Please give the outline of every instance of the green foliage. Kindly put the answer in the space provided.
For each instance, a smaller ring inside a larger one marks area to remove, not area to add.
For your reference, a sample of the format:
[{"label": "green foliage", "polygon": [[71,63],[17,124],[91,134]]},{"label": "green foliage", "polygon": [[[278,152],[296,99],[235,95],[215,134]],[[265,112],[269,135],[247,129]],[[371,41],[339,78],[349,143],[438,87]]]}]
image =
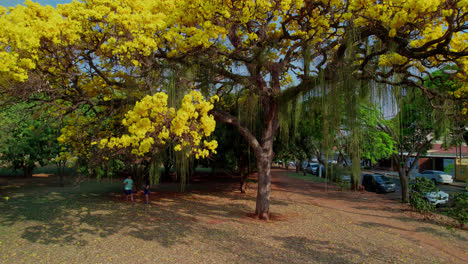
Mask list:
[{"label": "green foliage", "polygon": [[[433,114],[434,108],[433,110],[429,102],[427,101],[421,91],[417,90],[408,90],[407,94],[402,103],[403,103],[401,111],[397,118],[393,120],[395,122],[394,126],[398,129],[398,143],[401,144],[401,149],[405,151],[415,149],[414,145],[421,145],[428,140],[428,135],[434,132],[437,132],[437,124],[442,120],[434,118]],[[429,149],[432,145],[428,144],[423,149],[423,153]],[[437,138],[439,133],[437,133],[432,136]]]},{"label": "green foliage", "polygon": [[349,190],[350,188],[351,187],[349,182],[337,182],[336,185],[337,190],[340,191]]},{"label": "green foliage", "polygon": [[460,227],[461,227],[465,226],[463,225],[468,222],[468,179],[466,182],[467,186],[464,192],[460,192],[450,196],[451,202],[451,207],[448,209],[447,214],[450,217],[454,219],[459,223]]},{"label": "green foliage", "polygon": [[236,172],[240,164],[240,157],[243,156],[246,160],[250,160],[251,167],[256,167],[252,164],[254,164],[254,154],[251,152],[249,155],[249,147],[246,141],[238,132],[227,125],[222,123],[217,123],[217,127],[214,133],[214,137],[218,142],[218,146],[217,150],[218,154],[213,157],[211,161],[206,161],[200,160],[199,164],[206,166],[211,166],[215,168],[221,168]]},{"label": "green foliage", "polygon": [[363,125],[362,137],[361,142],[361,157],[375,163],[379,160],[384,159],[389,157],[396,152],[395,146],[395,142],[389,134],[379,129],[379,123],[389,123],[382,118],[383,115],[381,110],[374,105],[369,104],[369,105],[362,104],[360,110],[360,119]]},{"label": "green foliage", "polygon": [[1,159],[7,163],[13,170],[22,169],[25,176],[30,176],[34,168],[38,165],[44,166],[50,162],[57,156],[60,151],[60,147],[56,139],[58,133],[55,125],[51,119],[42,114],[37,109],[34,104],[19,103],[3,109],[0,111],[0,126],[1,140],[0,145]]},{"label": "green foliage", "polygon": [[[198,164],[208,167],[228,169],[233,172],[237,172],[240,166],[246,166],[250,169],[255,167],[255,154],[243,136],[235,129],[231,126],[217,121],[216,129],[213,133],[213,137],[218,141],[217,155],[215,155],[209,160],[199,160]],[[236,117],[240,123],[255,135],[258,136],[261,131],[262,123],[262,113],[259,104],[259,98],[257,95],[248,93],[231,91],[231,92],[222,96],[222,103],[216,106],[221,108],[225,111]]]},{"label": "green foliage", "polygon": [[440,121],[436,124],[437,131],[442,137],[446,146],[459,144],[462,142],[468,143],[468,130],[465,129],[468,119],[468,115],[464,114],[463,115],[464,103],[466,104],[466,98],[462,97],[458,98],[454,96],[454,92],[462,88],[466,83],[453,81],[452,74],[448,73],[458,70],[457,67],[448,67],[434,72],[429,76],[424,79],[424,86],[428,88],[432,92],[438,95],[432,100],[432,104],[437,105],[439,109],[433,113]]},{"label": "green foliage", "polygon": [[[303,102],[299,103],[294,107],[289,108],[289,122],[292,122],[287,126],[280,126],[280,136],[275,139],[275,158],[286,161],[290,160],[303,161],[315,156],[320,156],[320,152],[322,151],[323,133],[323,115],[320,106],[320,102],[319,98],[312,97]],[[292,131],[285,132],[283,131],[288,129]],[[285,138],[284,134],[288,135],[288,138]],[[286,115],[283,111],[281,115]],[[299,114],[302,118],[298,118]],[[283,120],[287,118],[284,116]]]},{"label": "green foliage", "polygon": [[[402,202],[407,203],[409,196],[409,187],[406,183],[410,171],[417,164],[417,160],[431,147],[432,140],[438,136],[434,133],[434,124],[435,120],[432,117],[432,109],[429,102],[426,101],[424,96],[420,90],[416,90],[409,87],[405,89],[397,86],[395,89],[396,97],[399,98],[399,113],[389,121],[381,119],[378,124],[379,129],[388,134],[394,142],[396,152],[391,156],[394,164],[398,167],[399,176],[402,184],[401,189],[401,194]],[[417,205],[424,207],[420,200],[417,200]]]},{"label": "green foliage", "polygon": [[428,192],[432,192],[435,188],[435,184],[430,180],[426,178],[422,177],[417,177],[415,180],[411,181],[409,186],[410,188],[410,204],[412,208],[421,213],[425,214],[435,211],[435,206],[428,202],[425,196]]},{"label": "green foliage", "polygon": [[450,174],[454,172],[455,168],[455,164],[449,164],[444,167],[444,172],[448,174]]}]

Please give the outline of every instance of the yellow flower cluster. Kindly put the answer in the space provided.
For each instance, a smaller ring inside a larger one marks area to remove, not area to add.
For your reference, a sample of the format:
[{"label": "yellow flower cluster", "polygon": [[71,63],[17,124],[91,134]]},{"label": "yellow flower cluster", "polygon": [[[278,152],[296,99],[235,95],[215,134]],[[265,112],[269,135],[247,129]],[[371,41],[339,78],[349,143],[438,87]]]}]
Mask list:
[{"label": "yellow flower cluster", "polygon": [[43,6],[30,0],[26,0],[25,5],[18,5],[17,7],[7,9],[0,6],[0,62],[0,74],[8,74],[8,77],[16,81],[25,81],[28,77],[28,71],[35,68],[40,58],[38,51],[41,45],[41,40],[46,39],[56,45],[71,45],[81,38],[79,34],[82,30],[78,21],[69,20],[65,17],[56,9],[51,6]]},{"label": "yellow flower cluster", "polygon": [[[368,26],[379,25],[386,29],[390,38],[400,37],[408,38],[410,47],[415,49],[423,47],[427,50],[436,49],[439,43],[437,40],[446,35],[448,30],[451,30],[451,23],[457,19],[461,19],[462,23],[466,23],[467,19],[462,17],[468,12],[468,0],[454,1],[454,2],[443,0],[395,0],[387,1],[365,0],[350,0],[348,13],[344,14],[345,19],[352,19],[355,26]],[[450,57],[444,58],[440,56],[426,57],[424,63],[418,60],[410,60],[402,56],[395,53],[391,53],[380,56],[379,61],[379,65],[384,66],[391,66],[408,64],[421,72],[425,71],[430,72],[430,68],[439,67],[441,61],[448,60],[457,65],[460,73],[454,76],[456,82],[465,84],[468,80],[468,64],[466,56],[456,60]],[[468,34],[461,32],[454,32],[450,41],[449,48],[451,52],[461,52],[468,50]],[[452,94],[458,98],[468,95],[468,92],[462,87]],[[466,113],[466,107],[462,110]]]},{"label": "yellow flower cluster", "polygon": [[[468,0],[449,1],[443,0],[317,0],[313,1],[299,0],[245,0],[241,1],[207,0],[98,0],[76,1],[56,7],[43,6],[28,0],[25,5],[7,9],[0,7],[0,77],[5,76],[16,81],[25,81],[32,70],[39,64],[53,74],[70,73],[70,69],[51,55],[86,54],[92,49],[96,61],[105,74],[112,75],[117,71],[106,64],[118,60],[119,66],[130,71],[144,66],[155,52],[162,57],[183,56],[186,52],[208,48],[218,54],[216,59],[228,67],[234,63],[231,56],[219,56],[246,50],[243,56],[263,45],[256,45],[260,41],[275,43],[274,48],[266,49],[261,57],[276,62],[289,53],[298,54],[302,46],[297,44],[304,40],[317,52],[330,41],[334,41],[343,37],[344,32],[341,28],[350,21],[356,26],[379,26],[377,30],[385,29],[389,38],[404,37],[412,48],[419,48],[444,35],[450,27],[448,23],[456,17],[462,17],[461,25],[467,21]],[[85,81],[81,87],[88,97],[103,96],[103,100],[110,100],[116,97],[125,97],[124,92],[114,93],[102,79],[94,80],[82,73],[79,79]],[[449,48],[452,53],[467,50],[468,34],[454,33]],[[187,135],[183,123],[193,118],[193,109],[187,108],[175,122],[174,127],[180,136]],[[391,54],[380,57],[380,65],[392,65],[404,63],[404,59]],[[152,127],[152,119],[140,121],[131,124],[136,136],[141,137],[143,127]],[[455,62],[464,73],[468,72],[466,57]],[[433,66],[438,65],[443,58],[427,58]],[[422,63],[407,61],[419,69],[425,70]],[[77,57],[68,65],[80,65],[82,58]],[[288,84],[293,80],[286,75],[282,79],[282,85]],[[155,138],[157,144],[166,138],[165,133]],[[199,117],[205,127],[210,127],[209,121]],[[129,138],[125,144],[132,145],[134,139]],[[176,133],[169,130],[169,123],[166,127],[167,133]],[[80,74],[81,68],[77,66],[74,70]],[[466,74],[459,81],[467,81]],[[297,50],[289,50],[296,45]],[[436,48],[436,43],[429,48]]]},{"label": "yellow flower cluster", "polygon": [[68,145],[73,151],[72,156],[89,156],[89,138],[90,134],[84,129],[87,125],[96,121],[95,117],[90,117],[82,116],[70,115],[66,122],[68,124],[64,126],[61,130],[61,135],[57,139],[58,142],[64,145]]},{"label": "yellow flower cluster", "polygon": [[408,62],[408,58],[405,57],[400,55],[397,53],[390,53],[392,54],[382,55],[380,56],[379,61],[379,65],[382,66],[405,65],[404,64]]},{"label": "yellow flower cluster", "polygon": [[112,137],[109,139],[103,139],[98,142],[94,142],[91,144],[99,144],[99,148],[127,148],[131,149],[131,153],[142,156],[163,145],[170,141],[175,144],[174,150],[179,151],[186,150],[188,155],[194,154],[197,159],[201,158],[205,158],[212,153],[216,153],[217,144],[216,140],[208,141],[202,139],[210,136],[215,129],[216,123],[212,115],[209,115],[209,111],[213,108],[213,104],[219,97],[213,96],[210,101],[206,101],[199,91],[193,91],[183,97],[181,107],[177,111],[173,108],[167,106],[168,95],[162,92],[157,93],[152,96],[147,96],[135,104],[134,108],[127,113],[121,123],[128,128],[129,134],[125,134],[120,137]]},{"label": "yellow flower cluster", "polygon": [[386,1],[364,0],[351,0],[349,3],[349,12],[356,17],[354,22],[357,26],[371,24],[375,21],[379,21],[390,30],[399,30],[407,23],[420,23],[438,11],[439,7],[445,4],[446,0],[428,0],[424,1],[414,0],[398,0]]},{"label": "yellow flower cluster", "polygon": [[70,152],[66,151],[65,152],[65,148],[62,148],[63,151],[60,152],[54,160],[57,162],[65,162],[70,161],[72,157]]}]

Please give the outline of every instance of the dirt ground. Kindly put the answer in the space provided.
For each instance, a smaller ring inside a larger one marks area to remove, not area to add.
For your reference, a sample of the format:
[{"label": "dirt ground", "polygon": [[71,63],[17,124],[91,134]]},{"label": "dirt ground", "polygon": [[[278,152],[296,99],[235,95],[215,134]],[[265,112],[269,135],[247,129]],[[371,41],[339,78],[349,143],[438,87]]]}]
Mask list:
[{"label": "dirt ground", "polygon": [[468,231],[446,227],[450,222],[442,216],[426,220],[406,206],[378,194],[338,191],[332,186],[327,189],[323,183],[312,183],[286,176],[283,169],[273,169],[271,203],[272,221],[266,222],[250,218],[255,209],[256,185],[250,182],[247,194],[241,194],[238,190],[238,185],[227,180],[207,187],[205,182],[194,183],[190,193],[152,192],[150,205],[145,207],[139,194],[135,203],[126,202],[123,194],[109,192],[103,195],[90,192],[74,192],[70,189],[63,193],[58,189],[41,187],[42,192],[11,191],[9,201],[0,200],[0,263],[468,263]]},{"label": "dirt ground", "polygon": [[[447,227],[455,225],[453,221],[445,216],[435,215],[428,218],[410,210],[409,206],[401,204],[393,199],[389,199],[380,194],[365,192],[344,192],[334,190],[333,186],[329,187],[322,183],[311,183],[305,182],[285,176],[280,169],[273,172],[272,188],[276,198],[285,199],[299,203],[320,207],[326,215],[335,215],[329,220],[344,228],[343,232],[356,232],[357,240],[364,239],[368,243],[379,246],[384,252],[387,247],[404,249],[400,245],[407,244],[406,251],[418,253],[407,261],[416,263],[418,258],[425,258],[432,254],[435,262],[447,260],[451,263],[468,263],[468,238],[466,230],[448,231]],[[377,235],[388,236],[379,241],[376,236]]]}]

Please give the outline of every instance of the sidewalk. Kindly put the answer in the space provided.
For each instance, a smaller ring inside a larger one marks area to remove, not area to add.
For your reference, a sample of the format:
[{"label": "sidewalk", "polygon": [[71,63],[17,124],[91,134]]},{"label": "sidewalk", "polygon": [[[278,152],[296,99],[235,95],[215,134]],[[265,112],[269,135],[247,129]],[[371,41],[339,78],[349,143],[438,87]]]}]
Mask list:
[{"label": "sidewalk", "polygon": [[451,184],[450,185],[462,188],[466,188],[466,182],[462,181],[458,181],[454,180],[455,181]]}]

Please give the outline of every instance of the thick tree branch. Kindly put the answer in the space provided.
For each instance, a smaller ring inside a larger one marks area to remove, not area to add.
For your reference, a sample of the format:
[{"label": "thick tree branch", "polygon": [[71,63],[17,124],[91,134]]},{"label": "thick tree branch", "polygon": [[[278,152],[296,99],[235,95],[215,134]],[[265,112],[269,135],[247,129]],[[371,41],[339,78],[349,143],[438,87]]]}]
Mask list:
[{"label": "thick tree branch", "polygon": [[234,126],[239,132],[247,141],[248,143],[253,149],[256,153],[256,154],[260,154],[262,151],[261,145],[260,144],[254,135],[245,127],[240,124],[239,120],[227,112],[222,110],[214,109],[209,112],[214,116],[214,117],[216,121],[217,121]]}]

